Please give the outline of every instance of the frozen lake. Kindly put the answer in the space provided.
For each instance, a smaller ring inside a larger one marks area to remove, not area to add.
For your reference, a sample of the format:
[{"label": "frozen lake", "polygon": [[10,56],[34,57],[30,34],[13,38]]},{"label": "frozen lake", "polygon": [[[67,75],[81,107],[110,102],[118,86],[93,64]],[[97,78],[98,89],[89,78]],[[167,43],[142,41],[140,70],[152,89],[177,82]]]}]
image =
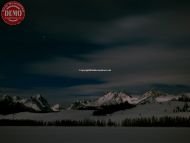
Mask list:
[{"label": "frozen lake", "polygon": [[113,128],[79,127],[72,127],[68,128],[62,127],[0,127],[0,139],[2,143],[189,143],[190,132],[190,128],[133,128]]}]

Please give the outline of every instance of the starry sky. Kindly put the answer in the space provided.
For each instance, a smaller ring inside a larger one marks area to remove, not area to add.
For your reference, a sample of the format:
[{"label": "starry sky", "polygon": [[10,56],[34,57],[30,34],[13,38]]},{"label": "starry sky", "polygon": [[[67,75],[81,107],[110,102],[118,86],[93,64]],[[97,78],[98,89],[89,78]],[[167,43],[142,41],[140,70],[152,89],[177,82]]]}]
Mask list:
[{"label": "starry sky", "polygon": [[[0,18],[0,94],[4,94],[30,96],[40,93],[53,103],[58,102],[66,103],[81,98],[91,98],[102,95],[106,92],[112,90],[125,91],[132,94],[140,94],[152,88],[171,93],[190,92],[190,11],[189,7],[190,3],[188,0],[115,0],[59,0],[49,1],[45,0],[33,1],[29,1],[19,0],[24,6],[26,10],[26,18],[19,26],[8,26]],[[78,69],[112,69],[112,72],[79,72]],[[0,4],[1,9],[7,0],[2,0]]]}]

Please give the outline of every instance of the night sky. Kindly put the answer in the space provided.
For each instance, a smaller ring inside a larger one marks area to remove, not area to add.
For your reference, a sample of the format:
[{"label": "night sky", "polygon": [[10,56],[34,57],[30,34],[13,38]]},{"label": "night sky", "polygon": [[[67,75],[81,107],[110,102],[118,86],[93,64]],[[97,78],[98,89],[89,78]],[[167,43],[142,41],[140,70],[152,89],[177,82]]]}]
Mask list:
[{"label": "night sky", "polygon": [[[190,11],[189,7],[190,3],[188,0],[92,0],[57,0],[49,1],[45,0],[33,1],[28,1],[20,0],[25,7],[26,11],[26,18],[19,26],[8,26],[0,19],[0,94],[4,94],[28,96],[34,95],[40,93],[46,97],[52,103],[57,102],[65,103],[79,98],[99,96],[108,91],[113,90],[123,90],[133,94],[139,94],[153,88],[159,90],[171,93],[190,92]],[[112,69],[112,72],[79,72],[78,69],[87,69],[85,68],[108,69]],[[2,8],[6,0],[1,0],[0,7]]]}]

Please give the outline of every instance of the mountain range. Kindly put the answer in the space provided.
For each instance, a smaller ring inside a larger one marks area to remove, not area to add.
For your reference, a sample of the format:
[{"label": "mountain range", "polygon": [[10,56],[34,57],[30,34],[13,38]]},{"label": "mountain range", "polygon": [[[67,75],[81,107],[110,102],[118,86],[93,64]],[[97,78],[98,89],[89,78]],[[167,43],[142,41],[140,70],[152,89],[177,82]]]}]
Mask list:
[{"label": "mountain range", "polygon": [[182,101],[187,102],[185,101],[190,101],[190,96],[189,94],[171,95],[162,92],[150,90],[141,96],[131,96],[123,92],[109,92],[103,96],[102,96],[95,100],[91,101],[87,100],[74,102],[74,103],[70,105],[69,110],[96,110],[92,113],[95,115],[103,115],[110,114],[117,111],[133,108],[140,105],[151,103],[160,103],[174,101]]},{"label": "mountain range", "polygon": [[51,107],[50,105],[45,98],[40,95],[33,96],[29,98],[23,98],[19,96],[14,96],[4,95],[0,97],[0,114],[8,114],[20,112],[29,112],[44,113],[58,111],[59,106],[58,105]]},{"label": "mountain range", "polygon": [[[111,114],[118,111],[128,109],[134,108],[140,105],[149,104],[169,102],[173,101],[188,102],[190,101],[190,94],[187,93],[185,94],[172,95],[165,93],[157,91],[150,90],[142,95],[135,96],[135,95],[131,96],[124,92],[109,92],[102,96],[94,100],[86,100],[73,102],[68,108],[67,106],[67,110],[91,110],[93,111],[93,115],[104,115]],[[0,96],[0,114],[4,115],[9,114],[21,112],[28,112],[41,113],[58,112],[61,110],[61,106],[58,104],[51,106],[48,102],[43,96],[39,95],[33,96],[29,98],[23,98],[19,96],[15,96],[3,95],[4,96]]]}]

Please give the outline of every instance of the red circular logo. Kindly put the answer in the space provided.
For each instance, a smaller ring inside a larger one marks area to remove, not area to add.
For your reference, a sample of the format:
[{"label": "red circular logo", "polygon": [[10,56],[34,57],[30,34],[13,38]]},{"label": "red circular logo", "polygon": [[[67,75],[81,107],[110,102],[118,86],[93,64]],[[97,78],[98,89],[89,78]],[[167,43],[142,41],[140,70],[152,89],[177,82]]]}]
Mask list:
[{"label": "red circular logo", "polygon": [[17,25],[19,24],[24,20],[25,16],[25,10],[22,4],[16,1],[9,1],[11,2],[7,2],[3,7],[1,12],[1,16],[4,22],[8,24],[9,25]]}]

